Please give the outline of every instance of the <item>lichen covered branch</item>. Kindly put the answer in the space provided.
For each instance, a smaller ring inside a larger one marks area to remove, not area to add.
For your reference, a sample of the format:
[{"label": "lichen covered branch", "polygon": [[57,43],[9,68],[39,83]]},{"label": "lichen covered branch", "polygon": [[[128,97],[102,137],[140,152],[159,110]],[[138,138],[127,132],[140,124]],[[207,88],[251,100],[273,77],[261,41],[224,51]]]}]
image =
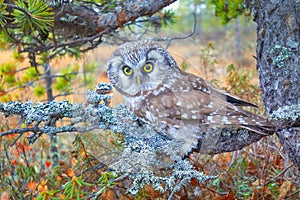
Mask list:
[{"label": "lichen covered branch", "polygon": [[[112,107],[108,106],[110,98],[111,86],[107,84],[99,84],[95,91],[88,91],[86,94],[86,102],[79,104],[74,103],[64,100],[59,102],[55,101],[42,103],[38,102],[36,103],[28,102],[22,103],[18,102],[0,103],[0,110],[5,117],[16,115],[20,116],[25,127],[8,130],[0,133],[0,137],[12,134],[22,134],[26,132],[31,132],[31,137],[42,134],[55,135],[60,133],[73,132],[77,132],[81,133],[90,131],[96,129],[100,129],[111,130],[118,133],[122,133],[127,144],[128,145],[141,150],[145,149],[149,150],[170,149],[174,147],[167,147],[172,143],[171,139],[160,133],[155,132],[150,124],[144,123],[134,115],[123,105],[119,105]],[[223,134],[217,135],[211,130],[201,142],[204,146],[206,141],[211,142],[214,137],[214,147],[211,147],[208,152],[211,154],[217,154],[223,152],[228,152],[240,149],[247,145],[256,141],[264,136],[259,134],[247,135],[240,135],[243,133]],[[64,120],[64,125],[59,127],[51,126],[50,122]],[[143,145],[149,146],[146,149]],[[29,140],[33,142],[36,140]]]},{"label": "lichen covered branch", "polygon": [[[202,183],[207,180],[214,178],[216,176],[207,176],[200,172],[194,169],[187,159],[178,158],[174,153],[174,148],[179,145],[178,141],[174,141],[161,133],[155,132],[152,126],[140,120],[123,105],[109,106],[110,95],[112,88],[109,84],[98,84],[96,91],[88,91],[86,94],[86,102],[79,104],[66,101],[54,101],[42,103],[39,102],[35,103],[30,102],[22,103],[18,102],[0,103],[0,111],[7,117],[13,115],[21,116],[24,127],[4,131],[0,133],[0,136],[5,136],[11,134],[18,134],[22,135],[26,132],[31,132],[32,134],[28,136],[29,142],[34,143],[42,134],[55,135],[60,133],[75,132],[82,133],[97,129],[111,130],[117,133],[122,133],[124,140],[124,149],[117,159],[110,163],[110,167],[119,175],[127,174],[127,177],[133,180],[132,186],[127,190],[134,194],[146,185],[151,184],[154,189],[161,191],[171,191],[171,196],[183,186],[188,184],[192,177]],[[262,136],[246,137],[247,142],[243,142],[240,135],[228,134],[230,135],[219,135],[218,140],[214,143],[215,147],[211,147],[209,153],[214,154],[226,151],[233,151],[242,148],[243,146],[259,140]],[[162,169],[172,169],[172,173],[162,176],[157,176],[156,172]],[[202,139],[201,143],[209,142],[216,137],[215,133],[208,133],[206,137],[207,141]],[[52,121],[64,120],[63,126],[50,126]]]}]

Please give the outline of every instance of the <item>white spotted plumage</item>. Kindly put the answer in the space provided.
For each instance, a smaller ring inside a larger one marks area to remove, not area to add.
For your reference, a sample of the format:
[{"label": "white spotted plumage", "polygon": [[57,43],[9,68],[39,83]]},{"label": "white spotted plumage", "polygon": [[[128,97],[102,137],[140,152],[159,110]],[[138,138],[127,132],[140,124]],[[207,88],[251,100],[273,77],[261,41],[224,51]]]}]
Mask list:
[{"label": "white spotted plumage", "polygon": [[[138,116],[151,124],[158,131],[167,124],[169,128],[166,133],[169,137],[181,142],[182,146],[177,148],[178,155],[184,156],[199,147],[197,145],[199,138],[204,138],[206,132],[213,132],[225,133],[229,130],[255,132],[261,134],[273,130],[273,126],[264,118],[244,110],[239,106],[254,106],[254,105],[229,94],[211,85],[201,78],[180,70],[172,56],[166,50],[156,43],[146,40],[142,40],[134,42],[123,44],[115,50],[107,64],[108,75],[112,84],[122,95],[128,108]],[[133,71],[131,75],[124,75],[124,67],[127,66]],[[152,67],[150,73],[144,69],[149,62]]]}]

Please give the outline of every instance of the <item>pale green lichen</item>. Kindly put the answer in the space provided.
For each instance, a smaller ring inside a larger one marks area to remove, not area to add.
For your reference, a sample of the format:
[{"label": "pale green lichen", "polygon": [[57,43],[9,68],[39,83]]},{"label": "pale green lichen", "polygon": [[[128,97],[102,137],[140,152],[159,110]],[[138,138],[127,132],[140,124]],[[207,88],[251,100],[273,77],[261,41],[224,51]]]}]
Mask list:
[{"label": "pale green lichen", "polygon": [[270,51],[270,55],[269,55],[272,60],[272,65],[281,68],[285,66],[287,61],[291,55],[291,49],[289,48],[278,45],[275,45]]},{"label": "pale green lichen", "polygon": [[273,112],[270,116],[272,119],[277,120],[284,120],[293,119],[291,120],[296,121],[300,116],[300,105],[288,105],[286,106],[280,107],[279,109]]},{"label": "pale green lichen", "polygon": [[[195,170],[188,161],[184,160],[180,160],[173,165],[173,169],[171,174],[163,177],[154,175],[153,172],[146,171],[142,171],[139,173],[133,173],[128,176],[133,180],[134,180],[132,186],[128,190],[129,193],[135,194],[139,191],[146,185],[152,185],[155,190],[162,192],[171,191],[171,195],[170,195],[169,199],[171,199],[172,195],[186,185],[189,184],[191,179],[194,178],[201,183],[203,183],[208,180],[217,178],[217,176],[208,176],[201,172]],[[200,192],[198,187],[195,187],[196,193],[199,194]]]}]

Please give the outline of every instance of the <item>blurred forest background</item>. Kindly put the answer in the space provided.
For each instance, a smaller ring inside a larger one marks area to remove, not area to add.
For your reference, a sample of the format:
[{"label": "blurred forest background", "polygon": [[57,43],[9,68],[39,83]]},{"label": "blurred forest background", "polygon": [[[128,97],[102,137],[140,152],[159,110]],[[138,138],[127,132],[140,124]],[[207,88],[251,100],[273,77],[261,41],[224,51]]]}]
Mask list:
[{"label": "blurred forest background", "polygon": [[[158,28],[154,23],[148,28],[148,32],[144,33],[145,27],[143,23],[127,26],[120,29],[120,38],[106,37],[98,47],[84,53],[78,52],[74,49],[69,49],[70,53],[57,54],[50,64],[53,77],[52,81],[53,99],[60,101],[65,99],[79,103],[85,101],[85,92],[89,89],[94,89],[96,84],[102,82],[108,82],[105,70],[106,62],[109,58],[111,53],[120,42],[122,37],[135,38],[139,32],[145,34],[143,38],[151,37],[160,38],[173,38],[161,42],[171,53],[183,69],[196,74],[211,82],[215,85],[240,97],[258,105],[259,109],[250,110],[264,116],[263,105],[261,101],[261,93],[256,66],[255,54],[256,42],[256,26],[248,9],[234,19],[227,20],[224,16],[216,14],[217,1],[189,0],[181,0],[165,8],[158,15],[167,13],[168,17]],[[50,142],[49,136],[43,136],[33,144],[29,145],[25,133],[20,139],[18,135],[11,135],[0,138],[0,148],[1,152],[0,165],[0,188],[1,200],[12,199],[83,199],[93,192],[99,192],[101,199],[145,199],[166,198],[168,194],[162,194],[147,186],[135,196],[126,193],[126,184],[129,184],[128,180],[117,182],[112,172],[107,172],[102,168],[95,171],[85,171],[100,163],[98,158],[102,151],[106,152],[120,149],[121,137],[106,130],[101,135],[94,131],[89,133],[79,134],[68,133],[59,135],[55,138],[57,145]],[[270,136],[239,151],[211,156],[207,155],[196,155],[192,157],[195,167],[209,175],[220,175],[215,180],[202,184],[192,180],[190,184],[199,186],[200,190],[197,199],[299,199],[299,186],[295,179],[296,170],[288,160],[276,136]],[[0,92],[1,102],[18,101],[44,102],[48,100],[46,84],[44,76],[39,75],[36,69],[30,65],[27,53],[23,54],[18,54],[18,46],[10,48],[1,30],[0,75],[1,79]],[[11,128],[21,126],[17,118],[10,117],[6,118],[2,117],[0,121],[0,128],[2,132]],[[179,199],[188,199],[188,189],[184,188],[182,192],[175,193]],[[118,93],[113,92],[112,105],[123,102]],[[51,159],[52,151],[59,154],[59,161],[57,166]],[[194,22],[196,27],[195,32],[189,37],[183,38],[193,30]],[[192,13],[196,13],[196,22]],[[179,37],[183,39],[173,39]]]}]

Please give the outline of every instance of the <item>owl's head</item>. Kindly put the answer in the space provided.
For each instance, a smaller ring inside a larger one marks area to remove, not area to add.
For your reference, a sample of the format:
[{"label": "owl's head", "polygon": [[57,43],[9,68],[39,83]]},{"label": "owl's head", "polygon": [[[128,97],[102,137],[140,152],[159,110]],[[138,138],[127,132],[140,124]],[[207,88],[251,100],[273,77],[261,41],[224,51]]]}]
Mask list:
[{"label": "owl's head", "polygon": [[158,44],[151,41],[145,40],[139,41],[126,43],[118,47],[113,53],[107,64],[107,69],[108,75],[112,84],[118,91],[127,96],[132,96],[144,90],[150,90],[155,88],[162,83],[167,81],[169,76],[173,75],[174,71],[178,71],[179,69],[176,63],[172,57],[163,47]]}]

